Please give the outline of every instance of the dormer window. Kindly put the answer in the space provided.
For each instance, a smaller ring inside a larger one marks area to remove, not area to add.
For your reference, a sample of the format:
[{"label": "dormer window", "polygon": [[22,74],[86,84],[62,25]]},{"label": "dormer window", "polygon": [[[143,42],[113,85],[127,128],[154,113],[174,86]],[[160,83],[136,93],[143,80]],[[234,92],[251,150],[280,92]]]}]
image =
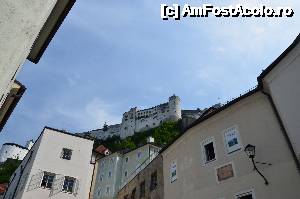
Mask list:
[{"label": "dormer window", "polygon": [[72,152],[72,150],[71,149],[63,148],[61,157],[62,159],[71,160]]}]

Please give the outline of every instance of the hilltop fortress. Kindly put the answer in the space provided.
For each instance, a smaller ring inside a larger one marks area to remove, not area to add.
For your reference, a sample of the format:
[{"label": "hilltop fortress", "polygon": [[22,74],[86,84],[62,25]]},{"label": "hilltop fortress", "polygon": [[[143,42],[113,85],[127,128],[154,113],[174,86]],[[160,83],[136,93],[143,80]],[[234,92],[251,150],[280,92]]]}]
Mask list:
[{"label": "hilltop fortress", "polygon": [[104,124],[103,128],[94,130],[87,132],[81,134],[88,136],[94,137],[98,139],[105,139],[114,135],[121,136],[119,137],[124,138],[130,136],[137,132],[145,131],[158,126],[165,121],[176,121],[181,119],[181,115],[180,98],[174,95],[169,98],[168,102],[155,106],[151,108],[140,110],[136,107],[132,108],[127,112],[123,113],[122,122],[121,124],[110,125]]}]

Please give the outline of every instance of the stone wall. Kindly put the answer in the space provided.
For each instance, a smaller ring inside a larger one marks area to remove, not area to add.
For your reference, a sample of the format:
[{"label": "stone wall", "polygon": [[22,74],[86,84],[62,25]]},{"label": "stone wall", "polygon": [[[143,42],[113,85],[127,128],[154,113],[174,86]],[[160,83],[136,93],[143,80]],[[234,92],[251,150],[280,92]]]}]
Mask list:
[{"label": "stone wall", "polygon": [[[140,184],[145,181],[145,195],[144,199],[162,199],[163,197],[163,188],[164,190],[163,176],[162,157],[163,156],[159,155],[146,167],[137,175],[126,185],[119,191],[116,198],[119,199],[123,199],[127,197],[128,199],[132,197],[133,190],[137,190],[135,192],[135,197],[133,198],[140,198]],[[150,184],[151,186],[151,175],[155,172],[157,172],[157,185],[151,189]]]}]

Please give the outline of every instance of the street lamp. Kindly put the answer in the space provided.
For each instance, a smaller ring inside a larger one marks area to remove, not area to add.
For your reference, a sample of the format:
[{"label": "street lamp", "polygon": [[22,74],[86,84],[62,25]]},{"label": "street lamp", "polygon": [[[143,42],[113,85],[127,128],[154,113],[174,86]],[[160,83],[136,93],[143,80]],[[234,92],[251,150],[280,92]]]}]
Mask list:
[{"label": "street lamp", "polygon": [[255,157],[255,146],[254,146],[250,144],[248,144],[245,148],[244,150],[248,156],[248,157],[252,159],[253,158]]},{"label": "street lamp", "polygon": [[256,170],[260,176],[264,179],[265,183],[265,185],[268,185],[269,183],[265,177],[258,169],[256,166],[254,159],[255,157],[255,146],[254,146],[250,144],[248,144],[245,148],[244,150],[247,155],[251,160],[253,164],[254,170]]}]

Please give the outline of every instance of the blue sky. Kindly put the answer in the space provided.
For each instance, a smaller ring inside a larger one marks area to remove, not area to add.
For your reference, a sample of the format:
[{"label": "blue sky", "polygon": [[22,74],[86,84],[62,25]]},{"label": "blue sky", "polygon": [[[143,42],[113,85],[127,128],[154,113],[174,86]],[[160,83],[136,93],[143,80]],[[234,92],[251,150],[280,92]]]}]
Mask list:
[{"label": "blue sky", "polygon": [[[258,5],[262,3],[273,6],[291,6],[295,12],[293,18],[222,18],[184,18],[179,21],[164,21],[160,19],[160,3],[177,3],[182,5],[186,3],[196,6],[200,6],[201,1],[164,1],[142,0],[120,1],[78,0],[47,49],[40,62],[36,65],[27,61],[16,78],[28,88],[20,101],[0,136],[0,144],[7,142],[13,142],[24,145],[27,140],[37,138],[45,125],[73,132],[80,132],[102,127],[105,121],[109,124],[119,123],[124,112],[135,106],[142,108],[149,107],[164,102],[173,94],[180,96],[183,109],[203,108],[219,102],[225,102],[256,85],[256,77],[293,41],[300,31],[300,2],[296,0],[292,1],[286,0],[261,1],[251,0],[251,5]],[[240,3],[244,5],[246,1],[213,1],[209,0],[201,3],[211,3],[217,6],[227,5]]]}]

